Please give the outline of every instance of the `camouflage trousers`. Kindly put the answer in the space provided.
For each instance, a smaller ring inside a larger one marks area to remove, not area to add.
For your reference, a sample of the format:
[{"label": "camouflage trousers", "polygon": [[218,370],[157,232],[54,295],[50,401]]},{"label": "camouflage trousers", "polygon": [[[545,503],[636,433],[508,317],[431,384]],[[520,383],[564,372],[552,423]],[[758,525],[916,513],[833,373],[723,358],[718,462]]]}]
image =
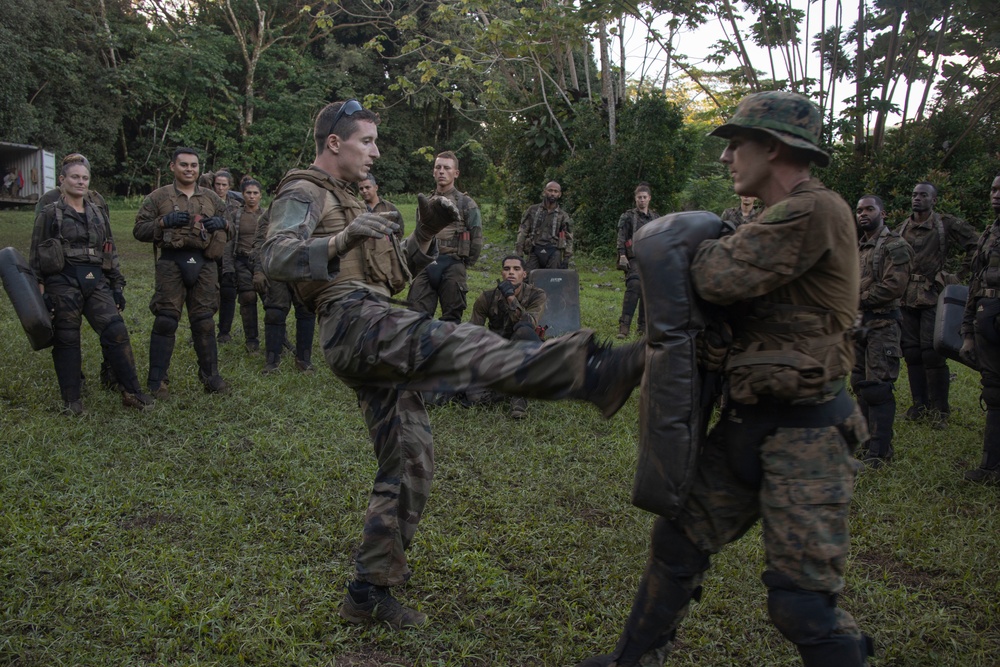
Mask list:
[{"label": "camouflage trousers", "polygon": [[447,256],[439,256],[439,262],[445,265],[438,275],[433,263],[414,277],[408,295],[409,308],[433,317],[440,301],[441,311],[441,319],[448,322],[461,322],[463,314],[467,306],[467,269],[464,262]]},{"label": "camouflage trousers", "polygon": [[452,393],[483,387],[532,398],[553,399],[572,397],[582,389],[588,348],[594,333],[584,330],[545,342],[508,341],[481,326],[443,322],[409,309],[398,308],[361,290],[320,308],[320,339],[326,360],[335,375],[355,390],[373,443],[378,469],[367,509],[362,543],[355,563],[357,579],[381,586],[397,586],[411,576],[405,553],[412,539],[429,495],[434,465],[430,423],[419,391]]},{"label": "camouflage trousers", "polygon": [[864,341],[855,343],[855,365],[851,373],[852,385],[863,380],[893,383],[898,379],[902,354],[900,343],[901,335],[899,323],[894,320],[873,320]]},{"label": "camouflage trousers", "polygon": [[624,278],[626,286],[622,306],[622,311],[619,321],[620,326],[628,327],[631,323],[633,315],[638,307],[637,331],[643,332],[645,324],[645,311],[642,299],[641,286],[638,265],[634,257],[630,262],[630,267],[626,272]]},{"label": "camouflage trousers", "polygon": [[185,283],[180,264],[172,257],[187,256],[201,257],[201,250],[184,250],[171,252],[163,251],[155,266],[155,281],[154,292],[149,308],[154,315],[163,315],[179,320],[183,307],[187,306],[189,319],[193,322],[213,317],[219,306],[219,279],[217,265],[213,260],[202,260],[202,264],[190,286]]},{"label": "camouflage trousers", "polygon": [[649,558],[626,631],[651,650],[667,647],[688,610],[689,600],[697,595],[709,564],[709,557],[743,536],[758,520],[762,522],[767,568],[762,578],[769,589],[778,582],[787,587],[829,595],[832,616],[831,636],[842,635],[860,640],[861,634],[851,615],[835,606],[835,595],[844,588],[843,576],[849,548],[849,508],[855,476],[850,461],[853,448],[868,436],[863,418],[856,406],[850,416],[836,427],[766,429],[762,440],[753,434],[756,425],[727,413],[710,433],[699,456],[690,492],[677,519],[658,518],[653,527]]}]

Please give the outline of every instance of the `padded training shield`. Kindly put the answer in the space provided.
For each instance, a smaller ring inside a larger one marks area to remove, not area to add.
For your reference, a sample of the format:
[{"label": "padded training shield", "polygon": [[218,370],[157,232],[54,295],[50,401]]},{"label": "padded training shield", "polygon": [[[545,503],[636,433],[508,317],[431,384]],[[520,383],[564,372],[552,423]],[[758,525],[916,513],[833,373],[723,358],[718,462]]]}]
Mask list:
[{"label": "padded training shield", "polygon": [[959,352],[963,343],[963,337],[960,332],[968,293],[968,286],[955,284],[945,286],[938,298],[933,338],[933,345],[935,352],[949,359],[965,363],[960,357]]},{"label": "padded training shield", "polygon": [[0,273],[4,288],[13,305],[14,310],[24,329],[34,350],[40,350],[52,345],[53,327],[50,315],[38,287],[38,281],[30,268],[26,259],[12,246],[0,250]]},{"label": "padded training shield", "polygon": [[681,509],[690,489],[705,430],[708,411],[702,408],[704,379],[697,365],[696,338],[706,325],[699,297],[694,293],[690,278],[690,264],[700,242],[720,237],[723,226],[719,217],[710,212],[694,211],[667,215],[644,225],[635,235],[633,247],[638,266],[646,311],[647,343],[646,365],[641,388],[639,453],[632,496],[633,505],[662,516],[675,517]]},{"label": "padded training shield", "polygon": [[548,326],[545,337],[549,338],[579,330],[581,326],[579,294],[579,276],[575,270],[567,269],[534,269],[530,275],[530,283],[546,292],[546,303],[544,312],[539,324]]}]

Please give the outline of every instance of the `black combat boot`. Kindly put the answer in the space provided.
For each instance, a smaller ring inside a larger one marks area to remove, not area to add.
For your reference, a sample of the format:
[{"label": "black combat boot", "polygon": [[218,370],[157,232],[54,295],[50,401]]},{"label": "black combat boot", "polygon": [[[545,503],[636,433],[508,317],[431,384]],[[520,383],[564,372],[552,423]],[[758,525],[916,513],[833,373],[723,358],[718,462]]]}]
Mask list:
[{"label": "black combat boot", "polygon": [[988,409],[986,415],[986,422],[983,440],[983,453],[980,467],[964,472],[964,478],[969,481],[980,483],[985,485],[1000,486],[1000,409]]},{"label": "black combat boot", "polygon": [[[218,350],[214,333],[214,325],[212,329],[198,331],[192,326],[192,338],[199,366],[199,378],[203,385],[206,392],[211,393],[228,393],[228,385],[220,375],[218,369]],[[211,320],[205,320],[212,324]]]},{"label": "black combat boot", "polygon": [[308,374],[313,373],[315,369],[311,363],[311,359],[314,336],[315,324],[315,317],[311,318],[302,318],[296,320],[296,346],[295,344],[296,367],[301,371]]},{"label": "black combat boot", "polygon": [[395,630],[417,627],[425,624],[427,620],[426,615],[402,604],[393,596],[388,588],[355,581],[349,584],[346,596],[339,609],[339,615],[352,623],[385,623]]},{"label": "black combat boot", "polygon": [[623,406],[636,386],[641,382],[645,364],[645,342],[640,342],[614,347],[606,343],[600,344],[591,339],[588,347],[584,383],[580,392],[576,397],[590,402],[597,406],[605,418],[610,418]]},{"label": "black combat boot", "polygon": [[265,363],[262,373],[266,375],[278,371],[280,362],[280,358],[285,338],[285,325],[271,324],[265,324],[264,330],[265,346]]},{"label": "black combat boot", "polygon": [[881,403],[883,404],[869,406],[869,417],[868,421],[870,434],[870,438],[868,442],[868,450],[863,460],[866,465],[872,468],[878,468],[892,460],[894,451],[892,446],[893,426],[896,411],[894,402]]},{"label": "black combat boot", "polygon": [[52,347],[52,353],[53,361],[63,403],[62,413],[75,416],[85,414],[81,396],[82,390],[82,378],[81,374],[82,358],[80,346],[72,347]]},{"label": "black combat boot", "polygon": [[253,306],[242,304],[240,306],[240,311],[245,338],[245,346],[248,353],[252,356],[256,356],[259,352],[258,313],[255,300]]},{"label": "black combat boot", "polygon": [[174,335],[166,336],[153,333],[150,338],[149,363],[150,362],[147,386],[150,394],[159,400],[167,400],[169,396],[167,373],[172,356],[175,340]]},{"label": "black combat boot", "polygon": [[929,409],[927,375],[923,364],[907,363],[908,379],[912,401],[912,405],[905,414],[905,418],[912,421],[922,419]]}]

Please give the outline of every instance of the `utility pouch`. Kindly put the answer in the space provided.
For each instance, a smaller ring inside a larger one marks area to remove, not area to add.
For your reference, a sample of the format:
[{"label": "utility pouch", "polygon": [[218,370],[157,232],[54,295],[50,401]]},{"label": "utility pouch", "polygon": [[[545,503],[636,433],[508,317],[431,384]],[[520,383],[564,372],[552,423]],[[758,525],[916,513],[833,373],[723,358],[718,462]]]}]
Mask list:
[{"label": "utility pouch", "polygon": [[37,255],[41,272],[45,275],[52,275],[62,272],[65,265],[65,256],[61,239],[55,238],[49,238],[38,244],[37,251]]},{"label": "utility pouch", "polygon": [[205,258],[211,260],[217,260],[223,256],[227,242],[224,230],[210,233],[208,243],[203,252]]},{"label": "utility pouch", "polygon": [[114,248],[113,243],[109,240],[104,242],[102,249],[102,256],[101,269],[107,271],[113,269],[113,256]]},{"label": "utility pouch", "polygon": [[[367,274],[375,283],[389,285],[391,294],[395,295],[405,288],[408,278],[403,267],[401,254],[396,237],[390,234],[388,238],[368,239],[361,245]],[[437,278],[438,286],[440,283],[440,273]]]},{"label": "utility pouch", "polygon": [[726,367],[730,382],[730,396],[734,401],[750,405],[756,404],[761,397],[772,397],[781,401],[791,401],[820,397],[827,379],[825,365],[813,357],[788,347],[776,350],[760,350],[760,343],[754,343],[744,352],[730,357]]},{"label": "utility pouch", "polygon": [[471,233],[467,230],[460,233],[457,249],[457,256],[463,259],[468,259],[471,255]]},{"label": "utility pouch", "polygon": [[103,272],[100,267],[93,265],[85,265],[73,265],[73,271],[84,297],[89,297],[100,284],[105,282]]}]

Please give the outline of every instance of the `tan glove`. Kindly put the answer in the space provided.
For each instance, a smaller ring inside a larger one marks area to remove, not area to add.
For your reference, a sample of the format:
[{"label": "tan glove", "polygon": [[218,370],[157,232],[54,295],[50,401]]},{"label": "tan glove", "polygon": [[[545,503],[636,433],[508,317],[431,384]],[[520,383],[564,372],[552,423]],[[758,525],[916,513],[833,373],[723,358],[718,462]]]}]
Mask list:
[{"label": "tan glove", "polygon": [[255,292],[262,296],[266,295],[267,287],[267,278],[263,272],[258,271],[253,273],[252,281]]},{"label": "tan glove", "polygon": [[728,323],[719,321],[710,323],[697,337],[696,344],[698,363],[706,372],[718,372],[722,370],[733,340],[732,330]]},{"label": "tan glove", "polygon": [[626,255],[620,255],[618,260],[617,269],[627,272],[630,267],[630,263]]},{"label": "tan glove", "polygon": [[399,228],[397,224],[390,221],[377,214],[367,212],[358,216],[343,230],[334,237],[334,244],[336,255],[342,256],[368,238],[379,238],[392,233]]},{"label": "tan glove", "polygon": [[460,219],[460,213],[458,207],[451,199],[437,195],[427,198],[422,194],[418,194],[418,222],[414,234],[417,241],[422,244],[430,241],[440,231]]}]

